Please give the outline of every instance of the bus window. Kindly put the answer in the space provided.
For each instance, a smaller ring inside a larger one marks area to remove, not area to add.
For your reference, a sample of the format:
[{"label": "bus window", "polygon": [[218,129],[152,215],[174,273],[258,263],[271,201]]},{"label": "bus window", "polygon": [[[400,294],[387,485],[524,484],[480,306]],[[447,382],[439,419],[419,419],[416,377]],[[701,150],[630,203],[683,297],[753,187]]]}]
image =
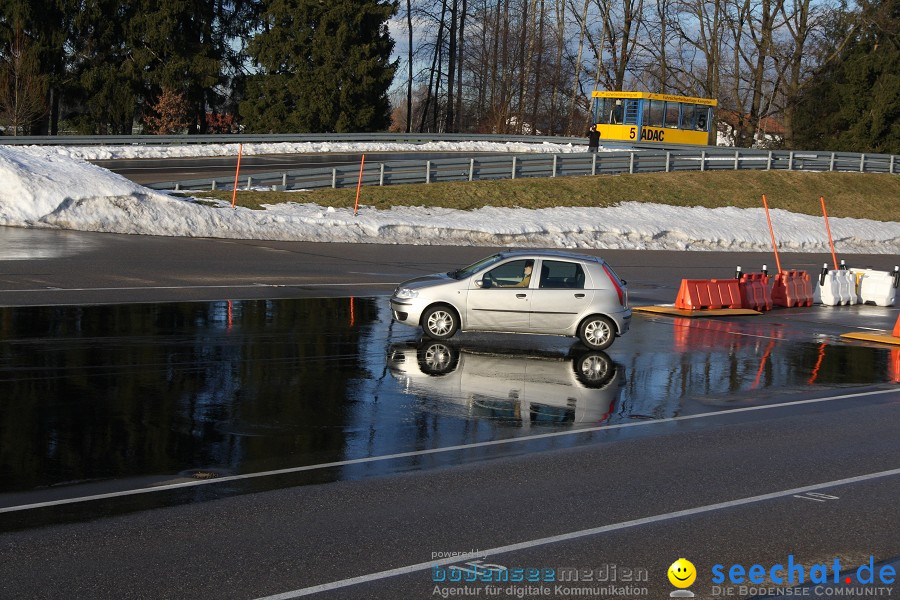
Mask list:
[{"label": "bus window", "polygon": [[622,124],[624,121],[624,102],[622,99],[610,98],[604,98],[600,114],[598,117],[598,123],[603,124]]},{"label": "bus window", "polygon": [[681,103],[666,102],[664,127],[671,128],[677,128],[679,127]]},{"label": "bus window", "polygon": [[644,103],[643,126],[661,127],[663,122],[665,101],[656,100],[645,100]]},{"label": "bus window", "polygon": [[683,107],[682,123],[681,126],[684,129],[695,129],[695,112],[696,106],[691,104],[684,104]]},{"label": "bus window", "polygon": [[701,131],[708,131],[708,124],[709,108],[702,106],[695,106],[696,120],[695,129]]}]

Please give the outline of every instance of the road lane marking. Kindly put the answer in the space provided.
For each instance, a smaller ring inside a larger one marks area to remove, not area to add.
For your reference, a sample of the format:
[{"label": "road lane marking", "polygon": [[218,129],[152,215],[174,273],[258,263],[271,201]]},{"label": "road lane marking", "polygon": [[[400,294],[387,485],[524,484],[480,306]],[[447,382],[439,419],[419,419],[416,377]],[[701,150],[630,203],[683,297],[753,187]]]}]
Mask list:
[{"label": "road lane marking", "polygon": [[734,409],[659,419],[599,426],[581,429],[494,440],[414,451],[405,452],[272,470],[260,472],[220,477],[214,479],[183,482],[136,489],[42,502],[0,508],[0,513],[17,512],[55,506],[100,500],[235,481],[290,474],[323,469],[378,462],[494,446],[498,446],[545,439],[558,438],[583,434],[692,420],[747,412],[773,409],[885,394],[898,394],[899,389],[886,389],[857,393],[795,401],[786,403],[752,406]]},{"label": "road lane marking", "polygon": [[[518,551],[644,525],[736,507],[837,486],[847,485],[891,476],[900,475],[900,468],[836,480],[728,501],[626,521],[497,547],[478,551],[479,558]],[[286,600],[369,582],[412,573],[461,562],[459,557],[449,557],[359,576],[259,598],[256,600]]]},{"label": "road lane marking", "polygon": [[296,283],[274,284],[263,283],[228,285],[199,285],[177,286],[151,286],[117,287],[73,288],[63,288],[55,287],[5,290],[0,290],[0,294],[7,293],[52,292],[80,292],[103,291],[128,291],[151,290],[178,290],[201,289],[230,289],[272,287],[278,288],[289,287],[328,287],[396,285],[400,282],[358,282],[346,283],[298,282]]}]

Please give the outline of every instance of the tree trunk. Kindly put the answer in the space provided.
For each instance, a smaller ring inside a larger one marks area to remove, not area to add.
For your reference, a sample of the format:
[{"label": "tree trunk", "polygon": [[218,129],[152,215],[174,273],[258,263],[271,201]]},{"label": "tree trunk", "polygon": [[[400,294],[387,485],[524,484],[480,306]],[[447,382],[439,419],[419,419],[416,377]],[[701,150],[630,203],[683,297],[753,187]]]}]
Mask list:
[{"label": "tree trunk", "polygon": [[406,133],[411,133],[411,126],[413,117],[412,110],[413,65],[413,34],[411,12],[411,0],[406,0],[407,14],[408,40],[408,71],[407,94],[407,100],[406,107],[407,111],[406,120],[406,125],[405,129]]},{"label": "tree trunk", "polygon": [[458,66],[457,77],[456,106],[455,109],[455,121],[453,125],[453,131],[459,132],[461,128],[462,98],[462,83],[465,52],[465,24],[467,9],[467,0],[462,0],[460,17],[457,68]]},{"label": "tree trunk", "polygon": [[453,132],[454,122],[454,90],[456,70],[457,50],[457,18],[458,0],[452,0],[450,16],[449,41],[448,64],[447,105],[444,128],[445,132]]}]

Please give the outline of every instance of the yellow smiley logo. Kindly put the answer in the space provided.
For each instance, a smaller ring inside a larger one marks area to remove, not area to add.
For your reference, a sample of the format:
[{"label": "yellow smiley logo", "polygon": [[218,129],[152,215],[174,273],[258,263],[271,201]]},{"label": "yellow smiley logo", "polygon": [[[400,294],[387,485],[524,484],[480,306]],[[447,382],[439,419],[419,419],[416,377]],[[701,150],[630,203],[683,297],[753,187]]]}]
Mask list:
[{"label": "yellow smiley logo", "polygon": [[668,577],[672,585],[678,588],[687,588],[691,586],[695,580],[697,572],[693,564],[684,558],[680,558],[668,568]]}]

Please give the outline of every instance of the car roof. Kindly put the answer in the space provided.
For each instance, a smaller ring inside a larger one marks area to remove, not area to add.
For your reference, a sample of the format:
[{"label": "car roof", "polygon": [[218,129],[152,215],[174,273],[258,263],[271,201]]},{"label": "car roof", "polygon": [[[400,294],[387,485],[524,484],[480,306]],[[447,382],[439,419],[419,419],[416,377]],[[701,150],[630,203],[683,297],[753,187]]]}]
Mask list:
[{"label": "car roof", "polygon": [[559,250],[544,250],[522,249],[509,249],[499,253],[503,258],[518,257],[523,256],[537,258],[564,258],[602,263],[604,262],[600,257]]}]

